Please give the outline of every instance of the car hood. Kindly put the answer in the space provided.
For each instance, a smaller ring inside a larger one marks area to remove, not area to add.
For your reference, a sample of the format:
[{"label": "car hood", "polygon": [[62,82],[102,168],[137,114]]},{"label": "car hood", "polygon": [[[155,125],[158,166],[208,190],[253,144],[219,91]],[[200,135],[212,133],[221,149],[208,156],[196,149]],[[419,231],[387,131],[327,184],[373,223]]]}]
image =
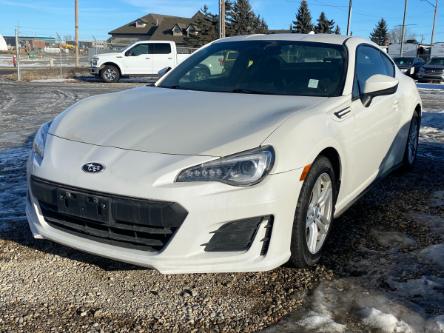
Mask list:
[{"label": "car hood", "polygon": [[100,58],[112,58],[118,56],[122,56],[122,54],[118,52],[114,52],[110,53],[105,53],[96,55],[93,57]]},{"label": "car hood", "polygon": [[205,92],[167,89],[152,87],[141,87],[121,92],[90,97],[72,106],[53,121],[49,133],[65,139],[91,144],[131,150],[172,154],[219,156],[227,155],[259,146],[283,121],[293,113],[319,104],[327,98],[313,97],[278,96]]}]

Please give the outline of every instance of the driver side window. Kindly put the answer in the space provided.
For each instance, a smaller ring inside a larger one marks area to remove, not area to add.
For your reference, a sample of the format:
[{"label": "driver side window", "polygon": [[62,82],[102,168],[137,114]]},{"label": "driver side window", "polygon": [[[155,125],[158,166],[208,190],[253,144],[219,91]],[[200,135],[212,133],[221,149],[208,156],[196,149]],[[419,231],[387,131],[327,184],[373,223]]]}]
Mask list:
[{"label": "driver side window", "polygon": [[126,52],[125,56],[137,56],[147,54],[149,54],[149,45],[147,44],[138,44]]},{"label": "driver side window", "polygon": [[362,45],[357,48],[356,55],[355,76],[352,95],[352,99],[355,100],[359,97],[364,87],[366,81],[372,76],[377,74],[386,75],[390,75],[387,72],[387,67],[383,60],[382,56],[380,53],[380,51],[373,47],[365,45]]}]

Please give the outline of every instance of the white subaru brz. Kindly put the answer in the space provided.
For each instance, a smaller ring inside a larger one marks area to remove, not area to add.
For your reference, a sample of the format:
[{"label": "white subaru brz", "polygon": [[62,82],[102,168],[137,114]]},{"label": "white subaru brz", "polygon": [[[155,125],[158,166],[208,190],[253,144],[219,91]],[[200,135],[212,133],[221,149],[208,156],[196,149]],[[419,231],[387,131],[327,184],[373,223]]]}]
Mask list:
[{"label": "white subaru brz", "polygon": [[319,259],[334,218],[339,216],[377,180],[399,166],[409,167],[415,162],[422,105],[414,81],[400,72],[390,58],[376,45],[366,40],[333,35],[255,35],[223,39],[207,45],[158,81],[154,87],[143,87],[88,98],[72,106],[38,130],[28,164],[28,193],[26,213],[35,238],[44,238],[87,252],[169,273],[261,271],[273,269],[289,261],[298,268],[315,265]]}]

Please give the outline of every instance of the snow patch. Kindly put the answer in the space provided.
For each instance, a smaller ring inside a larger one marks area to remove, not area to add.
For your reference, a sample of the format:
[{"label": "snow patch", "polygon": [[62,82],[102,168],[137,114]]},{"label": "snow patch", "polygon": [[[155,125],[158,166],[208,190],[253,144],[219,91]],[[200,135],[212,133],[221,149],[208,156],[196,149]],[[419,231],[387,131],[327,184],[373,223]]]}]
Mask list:
[{"label": "snow patch", "polygon": [[401,248],[411,248],[416,247],[416,241],[405,234],[400,232],[387,232],[372,230],[371,233],[372,237],[377,241],[377,243],[384,247],[390,248],[394,247]]},{"label": "snow patch", "polygon": [[432,245],[428,247],[427,247],[420,251],[419,255],[421,259],[432,264],[438,265],[439,267],[444,268],[444,243],[440,244]]},{"label": "snow patch", "polygon": [[373,329],[377,329],[384,333],[414,333],[413,329],[409,325],[403,321],[397,319],[394,315],[389,313],[385,313],[377,309],[373,308],[365,308],[361,311],[362,317],[362,322],[367,326]]},{"label": "snow patch", "polygon": [[[411,213],[410,215],[414,220],[424,224],[428,226],[432,231],[442,235],[444,235],[444,217],[422,213]],[[431,206],[434,207],[440,207],[444,206],[444,202],[441,202],[442,198],[436,198],[432,197],[431,202]]]},{"label": "snow patch", "polygon": [[436,191],[432,194],[431,199],[431,204],[430,202],[431,207],[444,207],[444,191]]},{"label": "snow patch", "polygon": [[76,80],[74,79],[40,79],[36,80],[32,80],[31,82],[36,83],[53,83],[76,82]]},{"label": "snow patch", "polygon": [[312,312],[308,313],[306,318],[297,322],[296,325],[298,325],[312,331],[317,332],[341,333],[346,331],[346,326],[335,322],[328,314],[323,314],[316,312],[310,311]]}]

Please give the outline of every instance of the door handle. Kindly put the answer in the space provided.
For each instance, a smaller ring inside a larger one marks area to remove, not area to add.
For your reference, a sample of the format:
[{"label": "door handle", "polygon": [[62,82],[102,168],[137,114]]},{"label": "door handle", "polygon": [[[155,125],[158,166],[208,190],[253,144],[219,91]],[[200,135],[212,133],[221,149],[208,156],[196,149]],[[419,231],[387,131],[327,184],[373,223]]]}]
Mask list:
[{"label": "door handle", "polygon": [[342,119],[350,113],[351,113],[351,109],[352,108],[349,107],[345,108],[334,113],[334,114],[338,119]]},{"label": "door handle", "polygon": [[152,59],[148,57],[145,59],[149,60]]}]

